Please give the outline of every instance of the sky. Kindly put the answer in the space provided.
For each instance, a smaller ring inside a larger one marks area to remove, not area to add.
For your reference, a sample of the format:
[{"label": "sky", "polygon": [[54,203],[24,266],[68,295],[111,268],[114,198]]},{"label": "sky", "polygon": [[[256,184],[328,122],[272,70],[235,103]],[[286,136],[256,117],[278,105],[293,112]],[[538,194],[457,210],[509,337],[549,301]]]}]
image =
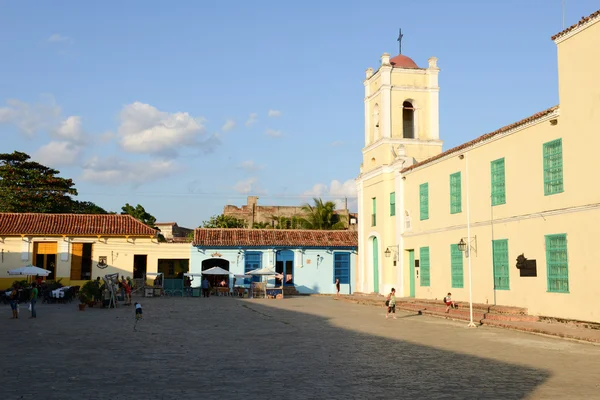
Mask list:
[{"label": "sky", "polygon": [[[563,29],[562,0],[449,1],[445,0],[411,1],[400,0],[369,4],[363,0],[247,1],[115,1],[0,1],[0,149],[1,153],[26,152],[36,161],[59,170],[61,177],[74,179],[78,200],[94,202],[108,211],[120,212],[123,204],[141,205],[160,222],[174,222],[192,229],[222,211],[226,204],[243,206],[248,195],[259,196],[259,205],[302,205],[316,196],[342,204],[346,197],[351,211],[356,211],[356,186],[364,143],[364,78],[367,67],[378,68],[382,53],[398,54],[398,28],[404,32],[402,52],[424,68],[429,57],[437,56],[440,69],[440,136],[447,149],[558,104],[556,46],[549,37]],[[599,9],[597,0],[564,0],[565,28]]]}]

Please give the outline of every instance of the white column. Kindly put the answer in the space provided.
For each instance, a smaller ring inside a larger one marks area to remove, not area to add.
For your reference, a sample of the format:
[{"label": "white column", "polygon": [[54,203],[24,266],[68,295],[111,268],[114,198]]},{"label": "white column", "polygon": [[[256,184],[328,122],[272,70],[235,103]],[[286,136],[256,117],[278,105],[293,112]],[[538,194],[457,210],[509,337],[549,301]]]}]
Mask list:
[{"label": "white column", "polygon": [[357,266],[358,272],[355,283],[355,288],[359,291],[364,292],[365,257],[367,253],[365,245],[365,237],[366,233],[364,229],[364,219],[366,215],[364,210],[363,191],[363,183],[362,178],[358,178],[357,183],[357,192],[358,214],[358,249]]},{"label": "white column", "polygon": [[404,256],[403,235],[404,229],[404,187],[402,177],[398,170],[394,172],[394,178],[396,198],[396,227],[395,225],[396,242],[398,249],[397,278],[399,288],[397,290],[401,297],[406,297],[404,281],[404,267],[405,269]]},{"label": "white column", "polygon": [[392,68],[388,67],[382,66],[380,70],[381,82],[381,87],[380,94],[381,98],[380,117],[380,130],[383,138],[391,138],[391,116],[392,112],[391,107],[391,74]]}]

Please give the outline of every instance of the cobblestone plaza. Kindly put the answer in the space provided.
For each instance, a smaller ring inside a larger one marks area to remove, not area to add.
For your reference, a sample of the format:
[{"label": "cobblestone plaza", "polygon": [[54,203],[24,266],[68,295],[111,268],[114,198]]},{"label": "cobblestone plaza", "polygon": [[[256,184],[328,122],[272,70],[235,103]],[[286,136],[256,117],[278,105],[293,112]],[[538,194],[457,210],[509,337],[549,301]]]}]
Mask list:
[{"label": "cobblestone plaza", "polygon": [[77,310],[77,303],[38,305],[38,319],[28,319],[26,308],[21,306],[21,320],[10,320],[9,306],[3,307],[6,318],[2,325],[3,341],[0,352],[3,372],[2,399],[194,399],[198,398],[367,399],[393,398],[408,399],[554,399],[600,399],[600,346],[487,327],[466,329],[465,323],[399,312],[397,320],[385,320],[385,309],[335,301],[328,297],[300,297],[281,300],[251,300],[213,297],[204,298],[168,298],[138,299],[143,306],[144,316],[135,333],[133,308]]}]

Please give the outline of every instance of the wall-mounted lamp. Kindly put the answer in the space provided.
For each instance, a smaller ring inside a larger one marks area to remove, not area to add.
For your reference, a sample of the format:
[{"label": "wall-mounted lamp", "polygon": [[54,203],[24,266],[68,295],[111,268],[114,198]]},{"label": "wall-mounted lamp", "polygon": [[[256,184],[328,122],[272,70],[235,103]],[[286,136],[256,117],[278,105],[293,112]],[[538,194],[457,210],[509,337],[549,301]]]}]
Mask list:
[{"label": "wall-mounted lamp", "polygon": [[243,259],[244,257],[244,251],[241,249],[239,249],[237,255],[236,263],[239,263],[240,259]]},{"label": "wall-mounted lamp", "polygon": [[392,246],[388,246],[385,251],[384,254],[386,258],[389,258],[391,256],[392,252],[394,253],[393,264],[395,266],[396,266],[399,250],[399,245],[396,245]]},{"label": "wall-mounted lamp", "polygon": [[471,238],[465,237],[460,239],[459,243],[457,244],[458,248],[461,252],[464,252],[466,257],[468,258],[470,256],[471,250],[474,250],[477,255],[477,241],[476,236],[475,236]]},{"label": "wall-mounted lamp", "polygon": [[324,257],[318,254],[316,257],[318,258],[316,258],[317,262],[317,267],[319,266],[324,259]]}]

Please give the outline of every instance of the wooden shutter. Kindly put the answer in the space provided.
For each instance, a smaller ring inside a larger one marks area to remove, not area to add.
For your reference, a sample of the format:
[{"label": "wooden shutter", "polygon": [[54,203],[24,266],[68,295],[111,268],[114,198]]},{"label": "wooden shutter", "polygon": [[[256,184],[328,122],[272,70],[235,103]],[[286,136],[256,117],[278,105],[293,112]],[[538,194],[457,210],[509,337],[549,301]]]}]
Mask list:
[{"label": "wooden shutter", "polygon": [[81,274],[83,255],[83,243],[72,243],[71,265],[70,280],[81,280]]}]

